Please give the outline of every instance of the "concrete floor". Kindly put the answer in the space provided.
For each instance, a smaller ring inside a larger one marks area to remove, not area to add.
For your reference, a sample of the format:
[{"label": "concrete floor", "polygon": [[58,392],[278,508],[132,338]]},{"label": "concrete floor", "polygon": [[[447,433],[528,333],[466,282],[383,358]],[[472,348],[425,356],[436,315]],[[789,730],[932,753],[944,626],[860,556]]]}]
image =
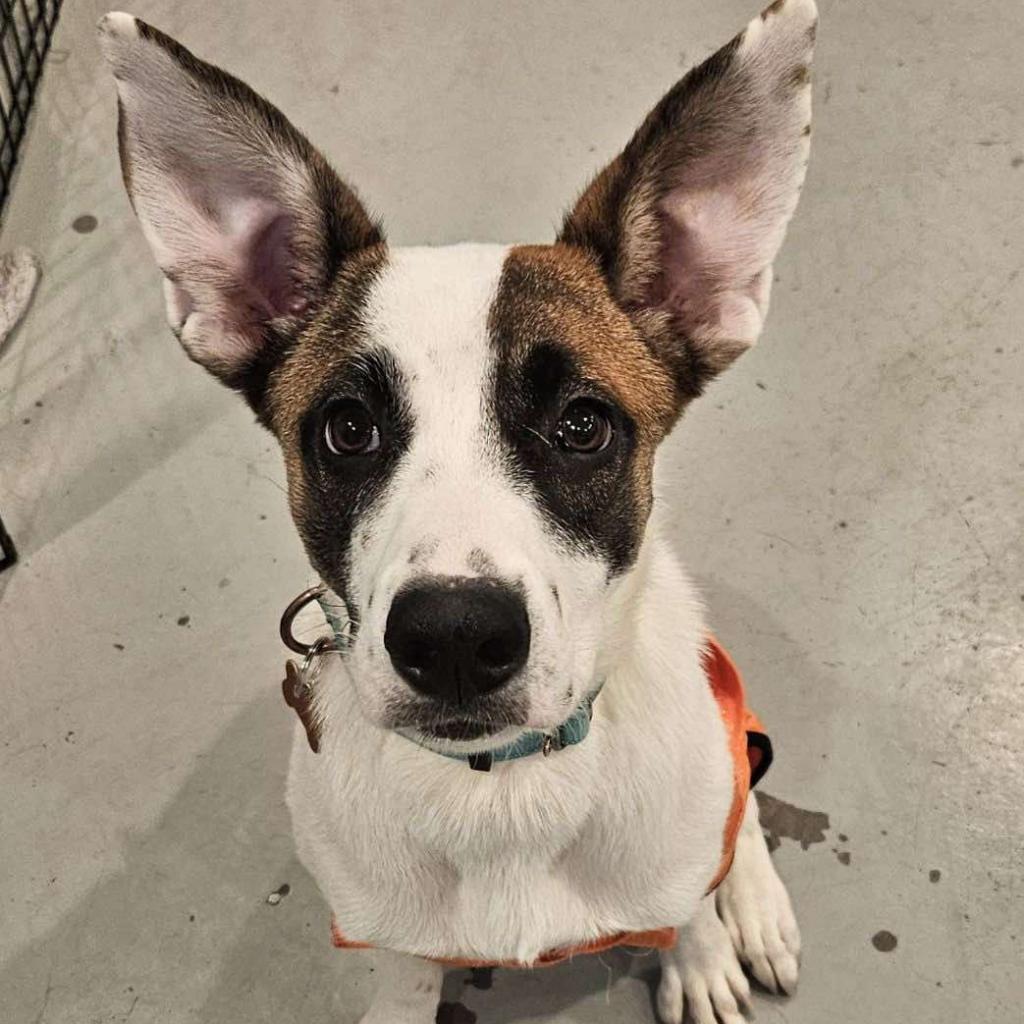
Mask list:
[{"label": "concrete floor", "polygon": [[[766,337],[690,414],[672,443],[678,476],[661,490],[678,511],[678,541],[710,601],[715,626],[744,668],[780,753],[768,783],[780,865],[802,920],[806,949],[802,989],[792,1002],[758,999],[760,1021],[996,1024],[1020,1019],[1024,930],[1024,558],[1021,543],[1024,346],[1021,341],[1024,108],[1019,61],[1024,5],[823,0],[812,171],[783,255]],[[41,255],[46,274],[28,319],[0,353],[0,505],[23,561],[0,579],[0,907],[0,1017],[5,1023],[357,1021],[373,982],[362,954],[330,950],[325,906],[295,859],[281,793],[292,719],[279,699],[278,612],[311,577],[284,507],[280,456],[240,403],[187,361],[163,325],[159,280],[121,189],[114,148],[114,90],[98,62],[91,27],[104,5],[85,0],[66,5],[0,244],[28,244]],[[728,38],[752,15],[756,0],[561,3],[308,1],[302,5],[141,0],[132,9],[264,90],[323,146],[387,220],[394,241],[547,240],[563,206],[684,68]],[[488,991],[448,978],[451,1022],[651,1022],[652,962],[617,954],[534,975],[499,974]],[[275,907],[265,897],[286,882],[291,892]],[[880,931],[899,941],[888,953],[875,948]]]}]

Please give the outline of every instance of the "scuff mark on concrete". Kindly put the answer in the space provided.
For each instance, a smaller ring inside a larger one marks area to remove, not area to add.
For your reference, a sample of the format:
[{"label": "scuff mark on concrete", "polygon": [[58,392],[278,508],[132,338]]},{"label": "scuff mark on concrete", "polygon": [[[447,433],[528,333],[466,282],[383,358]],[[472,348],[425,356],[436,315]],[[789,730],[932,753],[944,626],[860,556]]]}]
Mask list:
[{"label": "scuff mark on concrete", "polygon": [[44,1020],[51,995],[53,991],[52,976],[52,967],[47,978],[46,988],[43,997],[42,1004],[35,1018],[33,1024],[41,1024]]},{"label": "scuff mark on concrete", "polygon": [[440,1003],[436,1018],[436,1024],[477,1024],[477,1015],[461,1003],[446,1003]]},{"label": "scuff mark on concrete", "polygon": [[275,906],[279,904],[283,898],[290,894],[291,888],[288,883],[284,883],[266,897],[266,902],[270,905]]}]

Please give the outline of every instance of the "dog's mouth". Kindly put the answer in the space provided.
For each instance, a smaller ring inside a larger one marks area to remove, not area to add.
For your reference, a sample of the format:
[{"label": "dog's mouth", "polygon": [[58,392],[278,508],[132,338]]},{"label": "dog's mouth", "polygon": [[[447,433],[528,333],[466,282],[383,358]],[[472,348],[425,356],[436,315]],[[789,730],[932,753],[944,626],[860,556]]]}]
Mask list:
[{"label": "dog's mouth", "polygon": [[442,722],[432,722],[420,724],[418,729],[426,735],[432,738],[454,741],[473,741],[501,730],[501,725],[477,719],[463,718]]},{"label": "dog's mouth", "polygon": [[471,706],[442,708],[417,702],[392,707],[388,724],[391,728],[412,730],[429,740],[453,742],[474,742],[526,724],[526,708],[517,700],[504,700],[497,702],[475,702]]}]

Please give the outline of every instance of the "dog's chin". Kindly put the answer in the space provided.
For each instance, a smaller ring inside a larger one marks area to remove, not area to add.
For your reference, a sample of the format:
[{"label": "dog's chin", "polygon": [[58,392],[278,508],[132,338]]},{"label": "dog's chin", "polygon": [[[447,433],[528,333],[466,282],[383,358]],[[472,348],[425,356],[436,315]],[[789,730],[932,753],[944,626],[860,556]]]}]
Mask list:
[{"label": "dog's chin", "polygon": [[415,727],[424,735],[430,738],[455,742],[469,742],[493,735],[505,726],[469,718],[439,722],[418,723]]}]

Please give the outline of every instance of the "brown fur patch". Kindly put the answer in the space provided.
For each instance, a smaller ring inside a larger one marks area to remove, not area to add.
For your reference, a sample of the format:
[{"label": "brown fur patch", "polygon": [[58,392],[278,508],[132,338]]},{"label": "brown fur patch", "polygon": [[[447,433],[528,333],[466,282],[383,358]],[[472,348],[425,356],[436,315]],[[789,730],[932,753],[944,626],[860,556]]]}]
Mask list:
[{"label": "brown fur patch", "polygon": [[785,5],[786,0],[775,0],[772,4],[761,12],[761,17],[762,21],[766,21],[769,16],[781,12],[781,11]]},{"label": "brown fur patch", "polygon": [[632,529],[636,540],[652,505],[652,475],[655,449],[674,423],[680,408],[680,397],[672,373],[651,351],[632,320],[614,301],[595,254],[575,246],[560,244],[514,247],[506,258],[499,289],[490,313],[491,333],[513,370],[524,365],[531,352],[548,344],[566,350],[582,374],[610,394],[635,425],[636,443],[629,474],[629,502],[613,511],[623,532]]},{"label": "brown fur patch", "polygon": [[636,424],[641,439],[652,444],[661,439],[674,421],[679,407],[672,375],[647,347],[632,320],[615,302],[593,255],[572,245],[558,244],[514,247],[508,254],[493,315],[504,317],[507,327],[503,334],[524,350],[545,340],[567,347],[584,373],[611,393]]},{"label": "brown fur patch", "polygon": [[312,403],[339,374],[354,352],[367,341],[362,312],[370,289],[386,265],[388,248],[382,243],[357,253],[340,270],[319,313],[298,339],[292,351],[270,377],[268,400],[270,426],[281,444],[285,459],[292,515],[297,515],[305,496],[303,465],[299,427],[303,416]]}]

